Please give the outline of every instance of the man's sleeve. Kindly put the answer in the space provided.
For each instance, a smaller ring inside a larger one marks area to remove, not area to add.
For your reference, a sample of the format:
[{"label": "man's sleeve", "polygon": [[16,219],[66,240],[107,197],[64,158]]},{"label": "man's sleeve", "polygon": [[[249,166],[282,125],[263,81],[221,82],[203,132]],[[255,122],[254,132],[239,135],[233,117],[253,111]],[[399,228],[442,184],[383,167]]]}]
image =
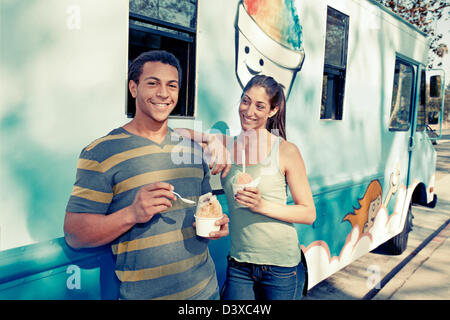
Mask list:
[{"label": "man's sleeve", "polygon": [[207,192],[212,192],[212,189],[210,183],[210,172],[208,164],[207,164],[204,159],[202,162],[204,174],[204,177],[202,181],[202,194],[209,193]]},{"label": "man's sleeve", "polygon": [[111,178],[105,173],[98,169],[95,165],[95,160],[92,160],[92,156],[89,151],[83,150],[80,155],[77,166],[76,180],[66,208],[66,212],[84,213],[106,214],[113,197],[113,191]]}]

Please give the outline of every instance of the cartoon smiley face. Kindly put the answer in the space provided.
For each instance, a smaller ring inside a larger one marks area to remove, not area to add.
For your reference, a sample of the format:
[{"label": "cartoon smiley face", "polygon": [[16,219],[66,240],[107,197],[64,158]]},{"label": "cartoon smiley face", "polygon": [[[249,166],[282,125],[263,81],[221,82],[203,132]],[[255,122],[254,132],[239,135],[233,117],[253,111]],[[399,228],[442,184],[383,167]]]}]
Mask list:
[{"label": "cartoon smiley face", "polygon": [[260,74],[271,76],[279,82],[285,87],[286,93],[289,92],[294,77],[297,70],[288,69],[276,63],[261,53],[258,49],[262,50],[265,48],[258,48],[251,42],[239,31],[236,67],[236,74],[242,88],[254,76]]},{"label": "cartoon smiley face", "polygon": [[[257,75],[261,73],[262,73],[262,68],[264,65],[264,60],[262,55],[256,52],[256,48],[255,48],[248,42],[244,47],[245,56],[245,60],[243,62],[251,76]],[[252,47],[252,55],[250,55],[250,47]],[[257,65],[253,62],[257,60],[258,60],[258,65]],[[253,54],[253,58],[252,60],[252,56]]]},{"label": "cartoon smiley face", "polygon": [[237,60],[236,67],[236,71],[237,77],[242,87],[244,87],[249,80],[254,76],[260,74],[266,74],[262,71],[264,71],[265,58],[247,38],[239,31],[238,39]]}]

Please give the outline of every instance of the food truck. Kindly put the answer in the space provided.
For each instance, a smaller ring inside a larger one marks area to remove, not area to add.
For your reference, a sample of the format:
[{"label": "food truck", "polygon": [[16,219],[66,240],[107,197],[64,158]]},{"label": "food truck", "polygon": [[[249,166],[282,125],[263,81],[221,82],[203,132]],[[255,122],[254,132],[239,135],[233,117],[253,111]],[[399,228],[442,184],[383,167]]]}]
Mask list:
[{"label": "food truck", "polygon": [[[117,280],[110,246],[75,251],[64,241],[63,226],[66,205],[73,188],[78,156],[82,148],[111,130],[128,122],[134,113],[134,101],[129,97],[127,73],[129,63],[142,52],[157,49],[169,50],[178,57],[184,71],[179,101],[169,120],[169,126],[234,135],[240,132],[238,109],[242,88],[254,74],[271,75],[285,86],[287,139],[297,145],[304,159],[316,207],[316,221],[311,225],[295,225],[307,271],[306,291],[363,255],[380,246],[396,255],[405,250],[412,223],[411,204],[433,207],[436,203],[435,180],[436,153],[426,129],[427,124],[441,122],[445,80],[443,72],[426,69],[429,44],[425,34],[373,0],[265,0],[183,0],[179,1],[95,0],[3,1],[0,16],[2,26],[0,59],[1,79],[1,132],[0,299],[117,299]],[[209,242],[209,250],[215,262],[220,286],[225,280],[229,237]],[[211,181],[214,192],[221,202],[224,212],[228,210],[220,180],[216,175]],[[287,189],[289,203],[294,202]]]}]

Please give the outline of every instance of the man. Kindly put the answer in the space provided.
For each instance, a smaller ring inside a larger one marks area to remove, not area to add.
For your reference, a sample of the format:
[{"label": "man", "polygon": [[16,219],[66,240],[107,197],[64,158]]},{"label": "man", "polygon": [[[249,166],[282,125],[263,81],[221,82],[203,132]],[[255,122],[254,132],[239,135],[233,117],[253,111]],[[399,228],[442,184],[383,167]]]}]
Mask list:
[{"label": "man", "polygon": [[[163,51],[145,52],[134,60],[129,69],[129,89],[136,102],[136,114],[132,121],[85,147],[81,153],[78,164],[76,181],[66,211],[64,230],[67,243],[74,248],[94,247],[111,243],[116,262],[116,274],[120,281],[120,299],[218,299],[218,288],[214,264],[208,250],[208,239],[196,236],[193,226],[195,206],[185,204],[175,197],[171,191],[175,190],[184,197],[197,200],[200,195],[210,191],[208,167],[202,159],[201,148],[180,136],[168,127],[168,117],[178,101],[181,71],[178,60],[170,53]],[[181,163],[174,161],[171,151],[174,147],[185,152],[190,152],[196,161]],[[228,235],[228,218],[226,214],[218,223],[221,227],[220,231],[210,234],[212,240]]]}]

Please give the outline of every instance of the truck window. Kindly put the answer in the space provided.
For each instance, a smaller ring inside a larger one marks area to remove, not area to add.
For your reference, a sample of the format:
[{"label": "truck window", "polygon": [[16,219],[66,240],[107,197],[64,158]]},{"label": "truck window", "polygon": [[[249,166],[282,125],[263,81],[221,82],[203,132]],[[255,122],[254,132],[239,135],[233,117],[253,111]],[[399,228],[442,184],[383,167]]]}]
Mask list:
[{"label": "truck window", "polygon": [[[195,57],[197,17],[197,0],[163,1],[152,1],[153,5],[149,5],[146,1],[133,0],[129,0],[129,44],[128,55],[129,63],[141,53],[146,51],[163,49],[171,52],[179,59],[182,69],[182,81],[177,105],[171,114],[171,117],[194,117],[195,89],[195,65],[196,67]],[[135,111],[135,102],[128,90],[128,85],[127,83],[128,98],[126,110],[127,117],[134,117]]]},{"label": "truck window", "polygon": [[413,99],[414,70],[413,66],[403,61],[397,59],[395,64],[394,79],[392,95],[391,111],[390,115],[389,126],[389,131],[405,131],[409,130],[411,121],[410,116],[411,106]]},{"label": "truck window", "polygon": [[325,49],[325,55],[323,81],[322,88],[322,102],[321,106],[320,119],[342,120],[345,80],[346,76],[347,54],[348,47],[349,17],[346,15],[328,6],[327,13],[326,40]]}]

